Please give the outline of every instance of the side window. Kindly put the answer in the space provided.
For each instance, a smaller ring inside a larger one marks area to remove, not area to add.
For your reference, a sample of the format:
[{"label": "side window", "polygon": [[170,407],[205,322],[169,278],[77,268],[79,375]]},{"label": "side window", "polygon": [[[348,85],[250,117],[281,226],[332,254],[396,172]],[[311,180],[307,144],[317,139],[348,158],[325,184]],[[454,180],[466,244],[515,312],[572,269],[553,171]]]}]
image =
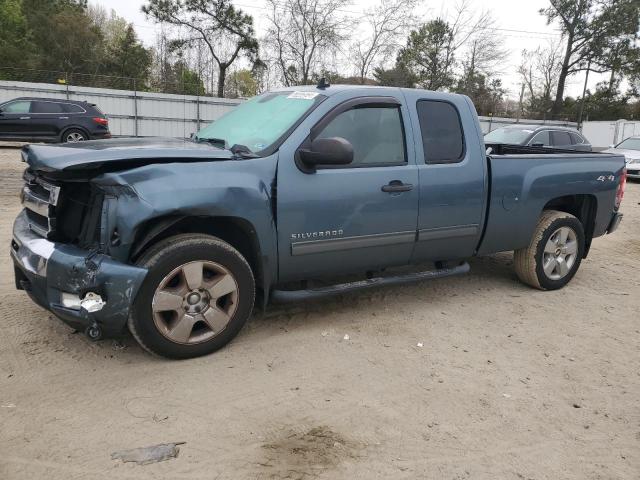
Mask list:
[{"label": "side window", "polygon": [[440,101],[420,100],[417,104],[417,108],[423,144],[425,164],[458,163],[464,158],[464,138],[460,118],[457,110],[452,104]]},{"label": "side window", "polygon": [[549,146],[550,144],[549,131],[545,130],[538,133],[537,133],[529,143],[531,145],[536,145]]},{"label": "side window", "polygon": [[61,103],[55,102],[36,101],[32,103],[31,113],[41,113],[50,114],[63,113],[63,106]]},{"label": "side window", "polygon": [[14,113],[18,114],[25,113],[29,113],[31,102],[29,101],[18,101],[5,104],[2,108],[3,113]]},{"label": "side window", "polygon": [[552,144],[555,146],[567,146],[571,145],[571,139],[568,132],[562,131],[551,131]]},{"label": "side window", "polygon": [[63,108],[66,113],[84,113],[85,111],[83,108],[76,104],[64,103]]},{"label": "side window", "polygon": [[356,166],[371,166],[396,165],[406,163],[404,135],[399,107],[368,107],[364,106],[354,108],[338,114],[321,132],[316,138],[342,137],[352,144],[354,152],[354,161],[346,167]]},{"label": "side window", "polygon": [[575,145],[587,143],[585,141],[579,134],[575,133],[570,133],[571,141],[572,139],[572,144],[577,144]]}]

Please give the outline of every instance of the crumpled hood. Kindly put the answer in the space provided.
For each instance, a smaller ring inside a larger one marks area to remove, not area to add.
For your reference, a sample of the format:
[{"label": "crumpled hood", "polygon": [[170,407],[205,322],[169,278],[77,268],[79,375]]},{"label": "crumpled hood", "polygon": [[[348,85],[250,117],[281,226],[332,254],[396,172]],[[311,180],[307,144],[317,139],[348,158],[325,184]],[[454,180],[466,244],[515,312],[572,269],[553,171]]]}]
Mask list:
[{"label": "crumpled hood", "polygon": [[640,160],[640,151],[636,150],[626,149],[621,149],[612,148],[604,150],[603,149],[603,153],[609,153],[621,155],[624,155],[628,164],[632,160],[636,160],[636,161]]},{"label": "crumpled hood", "polygon": [[98,170],[104,167],[113,168],[125,168],[157,163],[187,162],[217,160],[229,160],[232,156],[231,152],[207,143],[196,143],[190,140],[184,140],[172,138],[152,137],[148,138],[129,138],[100,140],[52,145],[29,145],[23,148],[22,156],[32,169],[47,172],[65,172],[83,170]]}]

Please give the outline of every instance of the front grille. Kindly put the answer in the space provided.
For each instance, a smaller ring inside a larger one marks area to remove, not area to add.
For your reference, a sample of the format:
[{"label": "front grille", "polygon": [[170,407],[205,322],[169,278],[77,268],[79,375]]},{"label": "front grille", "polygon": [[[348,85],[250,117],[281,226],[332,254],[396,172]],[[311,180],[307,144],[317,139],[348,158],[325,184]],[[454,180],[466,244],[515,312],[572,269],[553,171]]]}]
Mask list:
[{"label": "front grille", "polygon": [[52,240],[75,244],[85,248],[96,244],[99,229],[103,197],[102,193],[93,188],[88,181],[68,181],[62,182],[49,180],[27,169],[24,175],[25,184],[21,195],[22,203],[25,208],[30,230],[41,236]]},{"label": "front grille", "polygon": [[27,216],[29,220],[29,228],[36,233],[49,239],[55,231],[56,225],[56,207],[59,201],[61,187],[45,181],[27,170],[24,175],[25,184],[22,191],[21,197],[23,206],[27,209]]}]

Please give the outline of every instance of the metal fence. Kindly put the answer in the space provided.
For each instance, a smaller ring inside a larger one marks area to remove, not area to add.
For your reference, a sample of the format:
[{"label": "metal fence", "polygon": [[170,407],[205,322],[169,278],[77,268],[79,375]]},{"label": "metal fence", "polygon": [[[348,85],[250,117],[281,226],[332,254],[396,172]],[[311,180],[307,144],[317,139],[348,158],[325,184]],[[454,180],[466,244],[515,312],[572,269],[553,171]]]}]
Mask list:
[{"label": "metal fence", "polygon": [[615,121],[600,121],[584,122],[582,132],[590,141],[594,147],[602,148],[617,144],[623,140],[631,136],[640,136],[640,121],[619,120]]},{"label": "metal fence", "polygon": [[111,134],[115,136],[156,136],[187,137],[209,123],[214,121],[243,101],[241,100],[210,97],[157,93],[64,85],[10,81],[0,81],[0,103],[18,97],[23,96],[80,100],[96,104],[100,110],[109,117]]},{"label": "metal fence", "polygon": [[480,116],[479,119],[483,133],[487,133],[498,128],[500,128],[506,125],[514,124],[518,123],[523,124],[540,126],[544,125],[549,126],[560,126],[573,128],[577,129],[578,124],[574,122],[550,120],[517,119],[504,117],[498,117]]},{"label": "metal fence", "polygon": [[[216,120],[243,101],[238,99],[224,99],[215,97],[143,92],[132,90],[120,90],[104,88],[11,81],[0,81],[0,103],[17,97],[24,96],[85,100],[95,104],[110,118],[110,128],[113,136],[156,136],[187,137],[207,124]],[[616,143],[633,134],[640,135],[640,122],[630,122],[621,120],[616,122],[585,122],[582,127],[582,131],[595,147],[603,148],[612,143]],[[487,133],[503,126],[516,123],[531,125],[545,125],[578,128],[575,122],[505,118],[501,117],[479,117],[483,133]]]}]

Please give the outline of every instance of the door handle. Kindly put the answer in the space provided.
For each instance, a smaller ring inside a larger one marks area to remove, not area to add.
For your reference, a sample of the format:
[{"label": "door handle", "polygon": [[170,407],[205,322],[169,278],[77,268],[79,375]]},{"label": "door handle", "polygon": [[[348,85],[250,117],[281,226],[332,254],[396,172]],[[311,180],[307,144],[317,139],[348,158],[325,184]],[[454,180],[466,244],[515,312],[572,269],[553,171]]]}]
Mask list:
[{"label": "door handle", "polygon": [[413,184],[406,184],[401,181],[397,180],[393,180],[388,184],[381,187],[381,191],[388,193],[394,193],[405,192],[409,191],[413,189]]},{"label": "door handle", "polygon": [[19,119],[24,120],[30,119],[32,117],[26,116],[24,117],[19,117]]},{"label": "door handle", "polygon": [[63,116],[59,117],[59,119],[69,119],[69,117],[67,116]]}]

